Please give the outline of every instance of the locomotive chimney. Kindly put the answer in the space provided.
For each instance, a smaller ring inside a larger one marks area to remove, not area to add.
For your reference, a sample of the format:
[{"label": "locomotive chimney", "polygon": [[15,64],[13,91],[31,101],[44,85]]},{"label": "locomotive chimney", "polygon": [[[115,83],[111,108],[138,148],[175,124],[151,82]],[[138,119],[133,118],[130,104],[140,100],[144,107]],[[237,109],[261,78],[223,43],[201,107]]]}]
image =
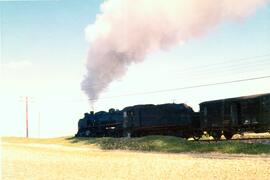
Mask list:
[{"label": "locomotive chimney", "polygon": [[94,111],[90,111],[90,114],[93,115],[94,115]]}]

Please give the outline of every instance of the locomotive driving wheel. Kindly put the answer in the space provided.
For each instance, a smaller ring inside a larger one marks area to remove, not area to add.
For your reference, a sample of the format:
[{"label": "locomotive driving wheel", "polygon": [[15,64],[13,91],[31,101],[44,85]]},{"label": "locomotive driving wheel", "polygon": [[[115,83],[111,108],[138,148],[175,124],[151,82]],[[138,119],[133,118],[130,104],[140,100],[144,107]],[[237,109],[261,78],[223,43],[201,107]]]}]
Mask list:
[{"label": "locomotive driving wheel", "polygon": [[202,137],[195,135],[193,135],[193,139],[196,141],[197,141]]},{"label": "locomotive driving wheel", "polygon": [[221,131],[212,131],[212,133],[211,134],[215,141],[216,141],[220,140],[222,135]]},{"label": "locomotive driving wheel", "polygon": [[233,137],[233,133],[229,131],[224,131],[223,133],[226,139],[229,140]]},{"label": "locomotive driving wheel", "polygon": [[203,132],[199,131],[195,131],[194,133],[193,131],[193,138],[196,142],[197,141],[202,137]]},{"label": "locomotive driving wheel", "polygon": [[86,130],[85,133],[85,134],[86,137],[90,137],[90,132],[91,134],[90,130]]}]

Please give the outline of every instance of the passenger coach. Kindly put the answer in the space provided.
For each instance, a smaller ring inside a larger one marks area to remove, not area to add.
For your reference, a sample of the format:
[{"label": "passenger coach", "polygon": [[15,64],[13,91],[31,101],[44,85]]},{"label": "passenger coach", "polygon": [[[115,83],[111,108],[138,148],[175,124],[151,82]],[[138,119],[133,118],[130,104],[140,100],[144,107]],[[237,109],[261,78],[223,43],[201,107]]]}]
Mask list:
[{"label": "passenger coach", "polygon": [[227,139],[231,139],[234,134],[246,132],[253,132],[257,133],[270,131],[270,94],[261,94],[259,95],[247,96],[241,97],[218,100],[204,102],[200,104],[200,110],[201,128],[216,139],[220,139],[222,132]]}]

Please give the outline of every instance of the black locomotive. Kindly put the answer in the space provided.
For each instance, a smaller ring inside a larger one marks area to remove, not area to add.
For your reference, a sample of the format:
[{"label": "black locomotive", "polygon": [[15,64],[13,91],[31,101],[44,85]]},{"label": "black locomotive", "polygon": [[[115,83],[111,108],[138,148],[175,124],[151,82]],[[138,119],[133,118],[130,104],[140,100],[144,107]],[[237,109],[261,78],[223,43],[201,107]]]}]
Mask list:
[{"label": "black locomotive", "polygon": [[265,94],[226,99],[204,102],[200,103],[200,112],[194,112],[192,108],[185,104],[179,104],[143,105],[139,105],[127,107],[120,111],[118,110],[110,109],[109,112],[86,113],[84,118],[79,120],[78,127],[77,137],[102,137],[106,136],[117,137],[136,137],[148,135],[171,135],[186,138],[193,137],[196,141],[204,134],[210,134],[215,140],[219,140],[223,134],[226,139],[231,139],[233,135],[245,132],[270,132],[270,92],[269,94]]},{"label": "black locomotive", "polygon": [[78,131],[76,135],[74,136],[79,137],[102,137],[106,136],[119,137],[123,136],[123,115],[122,111],[116,110],[111,108],[108,112],[102,111],[95,113],[92,111],[89,113],[91,114],[87,113],[84,114],[84,118],[80,119],[78,123]]}]

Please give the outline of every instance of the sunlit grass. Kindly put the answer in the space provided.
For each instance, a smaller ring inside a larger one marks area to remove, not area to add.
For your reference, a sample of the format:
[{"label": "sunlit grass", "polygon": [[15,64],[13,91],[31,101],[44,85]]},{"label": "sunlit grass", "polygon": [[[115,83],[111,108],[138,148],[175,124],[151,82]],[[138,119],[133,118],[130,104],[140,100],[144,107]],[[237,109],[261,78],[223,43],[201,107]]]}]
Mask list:
[{"label": "sunlit grass", "polygon": [[104,150],[121,150],[144,151],[163,152],[170,153],[193,152],[205,153],[209,152],[230,153],[260,154],[270,154],[270,144],[253,143],[237,142],[226,141],[214,142],[189,141],[180,138],[168,136],[145,136],[147,137],[135,138],[112,138],[108,137],[100,138],[80,138],[70,137],[56,138],[40,139],[28,138],[30,139],[22,138],[7,137],[3,138],[3,142],[18,143],[27,143],[50,144],[55,144],[67,146],[89,147],[93,147],[100,148]]}]

